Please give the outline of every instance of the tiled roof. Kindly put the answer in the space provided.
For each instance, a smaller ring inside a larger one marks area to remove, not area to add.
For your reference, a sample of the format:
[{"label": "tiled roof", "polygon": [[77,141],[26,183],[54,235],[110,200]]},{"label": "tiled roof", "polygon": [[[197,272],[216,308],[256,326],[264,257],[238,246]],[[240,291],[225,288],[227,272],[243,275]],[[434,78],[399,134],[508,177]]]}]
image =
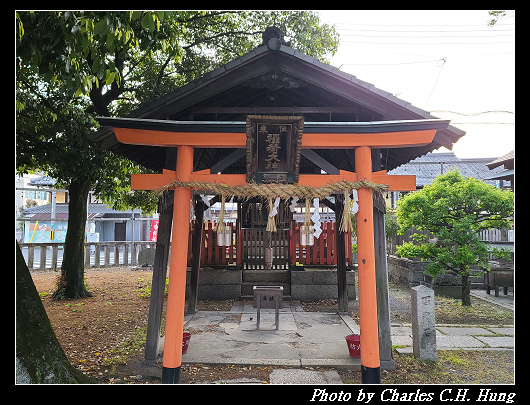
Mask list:
[{"label": "tiled roof", "polygon": [[28,184],[32,186],[51,186],[55,185],[56,181],[56,180],[51,177],[45,175],[32,179]]},{"label": "tiled roof", "polygon": [[[89,219],[107,217],[122,217],[126,218],[131,216],[131,210],[123,211],[115,210],[106,206],[105,204],[89,204],[88,211]],[[24,211],[24,216],[39,219],[49,219],[51,214],[51,203],[26,209]],[[68,219],[68,203],[58,203],[56,206],[56,219]],[[141,210],[135,209],[134,214],[140,214]]]},{"label": "tiled roof", "polygon": [[[447,153],[429,153],[410,162],[388,172],[391,175],[416,175],[416,187],[422,187],[431,183],[437,176],[450,170],[457,168],[464,177],[471,177],[479,179],[485,179],[497,173],[503,172],[501,168],[490,170],[486,164],[494,159],[492,158],[480,158],[460,159],[453,152]],[[495,181],[490,180],[485,183],[495,185]]]},{"label": "tiled roof", "polygon": [[514,149],[506,154],[488,163],[487,166],[492,169],[505,164],[507,161],[514,160],[514,154],[515,156]]}]

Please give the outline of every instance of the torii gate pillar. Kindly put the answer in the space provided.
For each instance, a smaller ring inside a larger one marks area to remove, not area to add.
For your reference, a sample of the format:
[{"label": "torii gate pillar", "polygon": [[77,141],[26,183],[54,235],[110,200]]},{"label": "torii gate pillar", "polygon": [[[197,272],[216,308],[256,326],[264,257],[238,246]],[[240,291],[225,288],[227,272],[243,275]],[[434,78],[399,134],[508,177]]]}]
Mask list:
[{"label": "torii gate pillar", "polygon": [[[334,148],[355,149],[355,173],[342,170],[337,174],[319,175],[299,174],[299,185],[317,187],[344,180],[352,182],[360,180],[389,185],[389,189],[397,191],[415,190],[415,176],[390,176],[383,170],[372,173],[371,148],[386,148],[424,146],[432,142],[438,128],[446,127],[449,121],[425,121],[397,122],[393,127],[385,122],[369,124],[371,132],[356,132],[353,124],[351,132],[313,132],[305,134],[301,144],[304,149]],[[99,120],[112,126],[118,142],[130,144],[178,147],[176,171],[164,170],[162,174],[140,174],[131,176],[131,189],[154,190],[168,185],[175,181],[222,182],[228,186],[247,185],[246,174],[211,174],[209,169],[193,172],[193,148],[243,148],[247,145],[244,130],[233,132],[208,132],[201,128],[190,132],[189,124],[179,130],[179,123],[169,122],[167,129],[161,122],[156,122],[159,128],[151,129],[152,122],[144,123],[105,118]],[[361,339],[361,367],[363,383],[380,383],[380,368],[376,282],[372,188],[359,188],[359,209],[357,216],[358,251],[359,304]],[[162,383],[178,383],[181,369],[188,237],[191,192],[189,187],[175,187],[170,272],[162,379]],[[149,129],[136,128],[145,124]],[[382,132],[375,132],[379,126]]]},{"label": "torii gate pillar", "polygon": [[[373,190],[369,188],[358,188],[359,208],[357,215],[358,257],[359,312],[361,337],[360,336],[361,354],[361,363],[362,383],[380,384],[380,357],[379,352],[378,329],[377,297],[376,288],[375,258],[373,212]],[[372,181],[371,149],[368,145],[355,148],[355,169],[359,180]]]},{"label": "torii gate pillar", "polygon": [[[180,379],[182,356],[182,349],[185,300],[185,290],[186,280],[189,225],[191,192],[190,188],[176,188],[174,194],[172,239],[167,309],[162,377],[162,383],[171,384],[178,383]],[[184,145],[177,148],[176,177],[183,181],[190,181],[193,168],[193,147]]]}]

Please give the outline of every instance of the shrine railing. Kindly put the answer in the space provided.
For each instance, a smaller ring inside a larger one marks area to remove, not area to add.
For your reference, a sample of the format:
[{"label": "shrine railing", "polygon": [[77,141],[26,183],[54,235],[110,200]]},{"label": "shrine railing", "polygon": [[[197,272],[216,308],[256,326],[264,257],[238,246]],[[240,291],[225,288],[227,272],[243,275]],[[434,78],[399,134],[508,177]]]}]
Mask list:
[{"label": "shrine railing", "polygon": [[[243,268],[249,270],[256,270],[265,269],[265,249],[268,245],[266,229],[261,228],[242,228],[242,260]],[[277,229],[277,231],[271,233],[272,261],[272,270],[289,270],[290,229]]]},{"label": "shrine railing", "polygon": [[[201,250],[201,266],[218,266],[237,265],[241,264],[240,250],[238,248],[240,245],[240,235],[237,231],[239,224],[231,223],[227,223],[226,225],[231,231],[230,236],[224,239],[230,243],[226,246],[223,246],[218,243],[217,233],[215,229],[216,222],[208,221],[203,224],[203,233],[202,237],[203,243]],[[188,249],[188,266],[191,266],[191,261],[192,249]],[[190,232],[188,246],[192,246],[193,231],[191,229]]]},{"label": "shrine railing", "polygon": [[[232,234],[225,240],[226,246],[220,246],[215,229],[216,222],[204,222],[203,233],[203,245],[201,251],[201,266],[241,266],[246,270],[254,270],[265,269],[265,249],[268,244],[266,230],[261,228],[240,228],[239,223],[226,223]],[[314,238],[314,246],[307,246],[301,245],[300,232],[300,224],[292,221],[290,229],[279,229],[271,234],[272,260],[272,270],[286,270],[291,265],[337,266],[336,247],[335,222],[322,222],[322,232],[319,238]],[[345,241],[346,264],[351,267],[352,261],[351,234],[346,232]],[[191,249],[188,249],[188,266],[191,266]],[[190,230],[189,247],[194,233]]]},{"label": "shrine railing", "polygon": [[[85,248],[84,263],[86,268],[93,267],[103,267],[134,266],[138,264],[137,260],[139,251],[146,247],[156,248],[156,242],[144,241],[138,241],[134,242],[126,241],[111,241],[109,242],[93,242],[85,243]],[[64,243],[19,243],[23,255],[30,270],[56,270],[61,267],[62,263]]]},{"label": "shrine railing", "polygon": [[[300,231],[301,224],[293,222],[291,225],[291,231],[292,239],[290,256],[291,258],[291,265],[308,265],[337,266],[335,222],[321,222],[322,232],[319,238],[313,238],[313,245],[302,245]],[[350,232],[346,232],[345,237],[345,243],[346,265],[351,267],[352,263],[352,236]]]}]

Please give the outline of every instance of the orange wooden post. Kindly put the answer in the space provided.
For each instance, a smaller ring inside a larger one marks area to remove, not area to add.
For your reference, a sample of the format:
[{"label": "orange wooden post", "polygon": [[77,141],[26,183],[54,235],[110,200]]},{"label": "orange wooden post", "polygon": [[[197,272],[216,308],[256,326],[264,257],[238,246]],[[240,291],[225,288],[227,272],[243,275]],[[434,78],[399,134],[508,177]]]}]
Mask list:
[{"label": "orange wooden post", "polygon": [[[335,175],[314,175],[300,174],[298,184],[306,186],[320,187],[335,182],[365,180],[382,184],[388,184],[391,191],[415,191],[415,176],[388,176],[384,170],[372,173],[371,160],[371,148],[388,148],[422,146],[432,142],[438,128],[419,130],[415,129],[372,133],[304,133],[302,149],[355,149],[355,173],[341,170]],[[153,190],[169,184],[175,180],[187,181],[222,182],[233,186],[247,184],[246,174],[210,174],[210,168],[192,173],[193,161],[193,148],[244,148],[246,144],[245,132],[177,132],[114,127],[114,132],[119,142],[130,144],[178,147],[176,171],[163,170],[162,174],[139,174],[131,176],[131,189]],[[374,235],[372,189],[362,188],[358,190],[359,210],[357,215],[360,329],[361,333],[361,366],[363,383],[380,383],[380,369],[376,289]],[[186,263],[188,243],[189,209],[191,193],[189,188],[175,189],[169,291],[162,382],[178,382],[180,374],[186,274]],[[317,262],[317,246],[320,246],[320,261],[323,255],[322,241],[312,247],[299,245],[298,262],[306,264]],[[210,224],[205,231],[207,248],[203,250],[205,257],[204,264],[216,262],[217,254],[216,243]],[[337,263],[338,244],[333,231],[327,249],[334,249],[332,262]],[[295,225],[292,229],[292,257],[295,257],[296,245],[299,240],[299,230]],[[241,239],[237,250],[243,255]],[[256,233],[252,233],[250,239],[262,237]],[[251,251],[259,249],[250,241]]]},{"label": "orange wooden post", "polygon": [[[174,384],[179,383],[181,368],[185,301],[188,242],[191,190],[187,188],[177,188],[174,193],[173,223],[171,249],[171,254],[167,308],[162,378],[162,383]],[[187,146],[179,146],[177,152],[176,175],[181,181],[189,181],[193,168],[193,147]]]},{"label": "orange wooden post", "polygon": [[[362,383],[380,383],[380,365],[376,283],[374,237],[372,189],[361,187],[358,191],[359,203],[359,210],[357,214],[358,262],[359,301],[361,360]],[[355,167],[358,178],[363,180],[372,181],[371,149],[368,145],[355,148]]]}]

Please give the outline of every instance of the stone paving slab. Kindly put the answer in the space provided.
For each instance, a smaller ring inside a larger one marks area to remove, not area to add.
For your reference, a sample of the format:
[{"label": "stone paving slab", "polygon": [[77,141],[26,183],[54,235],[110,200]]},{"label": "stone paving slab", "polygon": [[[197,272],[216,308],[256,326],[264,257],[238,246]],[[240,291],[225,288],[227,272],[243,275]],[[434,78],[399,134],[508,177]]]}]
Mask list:
[{"label": "stone paving slab", "polygon": [[484,343],[483,343],[472,336],[453,336],[443,335],[437,334],[436,339],[437,349],[440,350],[448,349],[469,348],[471,347],[476,348],[480,348],[485,347]]},{"label": "stone paving slab", "polygon": [[504,295],[502,290],[503,289],[499,288],[499,297],[495,297],[494,290],[489,291],[492,294],[487,294],[485,290],[472,289],[469,294],[475,297],[503,307],[509,309],[514,310],[514,300],[513,289],[508,289],[511,290],[508,295]]},{"label": "stone paving slab", "polygon": [[[257,330],[256,310],[241,312],[245,307],[234,305],[232,309],[239,308],[228,312],[199,311],[185,324],[185,330],[189,330],[192,334],[187,353],[183,357],[183,363],[264,365],[280,365],[297,367],[314,366],[336,366],[346,368],[360,368],[359,359],[350,358],[345,336],[353,333],[348,325],[358,327],[351,317],[332,313],[285,311],[280,313],[280,327],[277,331],[274,324],[275,310],[263,310],[261,314],[260,330]],[[342,319],[349,318],[347,323]]]},{"label": "stone paving slab", "polygon": [[490,347],[497,348],[505,347],[508,348],[513,348],[514,346],[514,338],[512,337],[498,336],[491,336],[493,337],[485,336],[478,336],[475,338],[486,344]]},{"label": "stone paving slab", "polygon": [[261,380],[254,378],[250,378],[242,377],[244,378],[228,379],[224,379],[213,381],[214,382],[208,381],[201,381],[194,383],[197,384],[263,384],[265,383]]},{"label": "stone paving slab", "polygon": [[303,358],[300,361],[300,367],[332,367],[348,369],[361,369],[360,358],[345,357],[343,358],[335,358],[331,359],[323,358],[321,359]]},{"label": "stone paving slab", "polygon": [[[260,330],[265,330],[269,331],[276,330],[275,319],[275,312],[265,312],[261,311],[260,316]],[[291,331],[294,330],[298,330],[292,313],[279,313],[279,330],[285,331],[287,330]],[[257,329],[257,315],[249,316],[247,314],[243,314],[239,325],[239,329],[245,331],[251,331]]]},{"label": "stone paving slab", "polygon": [[487,326],[487,329],[493,332],[494,333],[504,335],[514,335],[514,327],[491,327]]},{"label": "stone paving slab", "polygon": [[402,326],[396,327],[392,326],[391,329],[391,331],[392,335],[405,336],[411,336],[412,334],[412,328],[408,326]]},{"label": "stone paving slab", "polygon": [[492,333],[487,330],[483,328],[479,327],[436,327],[436,329],[446,335],[453,336],[465,336],[472,335],[470,336],[479,335],[489,335]]},{"label": "stone paving slab", "polygon": [[211,355],[203,356],[195,355],[187,353],[182,356],[182,364],[191,364],[220,365],[232,364],[235,365],[246,366],[250,365],[275,366],[301,367],[300,360],[286,359],[271,359],[249,358],[230,358],[218,356],[209,356]]},{"label": "stone paving slab", "polygon": [[324,372],[304,369],[274,369],[269,376],[270,384],[342,384],[342,380],[336,370],[322,371]]},{"label": "stone paving slab", "polygon": [[391,338],[392,341],[392,345],[407,346],[412,346],[413,344],[413,340],[412,336],[398,335],[392,335]]},{"label": "stone paving slab", "polygon": [[[192,335],[187,354],[183,354],[183,363],[254,365],[273,365],[299,368],[304,367],[333,367],[349,369],[360,369],[360,359],[350,357],[345,338],[349,334],[359,334],[359,326],[351,317],[345,314],[314,312],[303,312],[299,302],[289,302],[280,313],[280,330],[275,330],[274,320],[275,310],[262,310],[260,330],[256,329],[256,311],[251,304],[235,301],[231,311],[202,311],[186,316],[185,330],[190,330]],[[514,327],[500,327],[442,324],[437,326],[437,350],[461,349],[468,350],[506,350],[514,347],[514,337],[497,335],[514,335]],[[410,324],[394,324],[392,328],[392,344],[406,347],[397,349],[399,353],[412,353],[412,329]]]},{"label": "stone paving slab", "polygon": [[360,335],[360,328],[359,326],[349,315],[345,314],[339,314],[339,315],[346,325],[347,325],[351,332],[351,334],[355,334]]},{"label": "stone paving slab", "polygon": [[[253,307],[253,303],[249,303],[248,301],[235,301],[230,311],[230,312],[243,313],[256,313],[257,309]],[[283,301],[283,308],[279,309],[280,313],[299,312],[304,312],[299,301],[293,300],[295,301]],[[275,313],[275,309],[261,309],[261,312],[268,312]]]}]

